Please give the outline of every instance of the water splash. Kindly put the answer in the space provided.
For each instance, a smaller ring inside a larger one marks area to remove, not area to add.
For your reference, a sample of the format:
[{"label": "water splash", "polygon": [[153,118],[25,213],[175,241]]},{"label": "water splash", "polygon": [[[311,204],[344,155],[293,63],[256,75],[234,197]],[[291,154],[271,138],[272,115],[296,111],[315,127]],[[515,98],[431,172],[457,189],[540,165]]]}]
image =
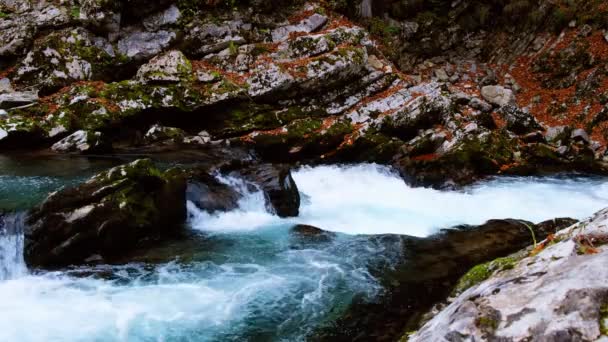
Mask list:
[{"label": "water splash", "polygon": [[20,213],[18,214],[6,214],[0,217],[0,281],[17,278],[26,274],[27,270],[23,257],[23,252],[24,240],[23,236],[24,218],[24,214]]}]

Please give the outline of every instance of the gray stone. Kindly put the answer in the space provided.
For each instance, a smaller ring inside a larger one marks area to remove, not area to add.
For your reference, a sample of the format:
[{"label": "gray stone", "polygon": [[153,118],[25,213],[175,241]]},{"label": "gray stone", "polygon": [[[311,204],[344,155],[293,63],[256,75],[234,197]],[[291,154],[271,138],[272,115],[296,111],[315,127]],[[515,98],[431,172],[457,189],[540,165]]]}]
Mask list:
[{"label": "gray stone", "polygon": [[588,134],[585,130],[578,128],[580,129],[574,129],[571,134],[571,139],[576,142],[581,142],[585,144],[589,144],[590,142],[590,138]]},{"label": "gray stone", "polygon": [[179,50],[173,50],[155,57],[146,64],[142,65],[138,71],[136,76],[139,81],[147,83],[156,82],[178,82],[182,80],[190,79],[192,76],[192,66],[188,59]]},{"label": "gray stone", "polygon": [[313,32],[317,30],[322,27],[326,23],[328,19],[326,16],[316,13],[303,20],[299,23],[295,25],[289,25],[280,27],[272,31],[271,33],[273,41],[282,41],[286,40],[291,32],[303,32],[308,33]]},{"label": "gray stone", "polygon": [[157,54],[168,47],[176,37],[176,33],[168,31],[162,30],[157,32],[147,32],[137,31],[130,34],[118,41],[118,49],[123,55],[136,60],[140,60],[149,58]]},{"label": "gray stone", "polygon": [[565,144],[570,137],[572,129],[567,126],[555,126],[553,127],[549,127],[546,131],[545,135],[545,139],[550,143],[556,143],[560,142]]},{"label": "gray stone", "polygon": [[439,81],[443,82],[447,82],[451,79],[450,78],[447,73],[443,68],[440,68],[435,70],[435,75]]},{"label": "gray stone", "polygon": [[487,102],[480,99],[476,97],[474,97],[470,100],[469,105],[473,108],[479,110],[483,112],[488,112],[492,110],[492,105],[491,105]]},{"label": "gray stone", "polygon": [[37,31],[35,26],[30,21],[24,20],[21,18],[17,18],[12,20],[8,19],[0,19],[0,43],[0,57],[17,56],[25,54],[27,48],[31,43]]},{"label": "gray stone", "polygon": [[471,287],[455,298],[416,333],[408,341],[446,341],[455,340],[466,341],[596,341],[602,337],[602,328],[608,321],[603,309],[608,300],[608,247],[608,209],[603,209],[587,221],[576,224],[557,233],[552,243],[544,242],[544,247],[534,254],[524,251],[512,257],[512,266],[495,269],[489,279]]},{"label": "gray stone", "polygon": [[8,109],[21,106],[28,105],[34,103],[38,101],[38,95],[36,91],[26,91],[22,92],[0,93],[0,109]]},{"label": "gray stone", "polygon": [[181,17],[181,13],[178,7],[172,4],[170,7],[165,10],[161,12],[144,19],[143,24],[146,29],[150,31],[155,31],[160,29],[165,26],[174,24],[178,22]]},{"label": "gray stone", "polygon": [[0,79],[0,94],[9,93],[14,92],[14,90],[9,79],[7,78],[4,78]]},{"label": "gray stone", "polygon": [[99,153],[106,152],[111,149],[111,145],[104,139],[104,135],[100,132],[92,132],[81,130],[79,130],[65,138],[54,144],[51,149],[57,152],[66,153],[74,152],[85,153]]},{"label": "gray stone", "polygon": [[482,97],[487,101],[491,103],[500,107],[515,103],[515,98],[513,94],[512,90],[505,88],[501,86],[496,86],[490,85],[482,87],[481,92]]}]

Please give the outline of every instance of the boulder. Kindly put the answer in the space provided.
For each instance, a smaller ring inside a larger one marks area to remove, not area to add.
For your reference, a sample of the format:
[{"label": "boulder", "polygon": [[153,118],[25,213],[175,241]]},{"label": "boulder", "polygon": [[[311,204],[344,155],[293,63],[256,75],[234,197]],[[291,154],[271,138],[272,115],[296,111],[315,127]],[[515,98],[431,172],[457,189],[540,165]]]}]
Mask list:
[{"label": "boulder", "polygon": [[182,80],[187,80],[192,78],[192,66],[189,60],[178,50],[173,50],[155,57],[147,63],[141,66],[138,71],[136,77],[140,81],[145,83],[162,82],[178,82]]},{"label": "boulder", "polygon": [[291,175],[290,168],[284,165],[265,164],[261,164],[242,170],[240,173],[246,180],[258,186],[265,193],[266,204],[267,208],[281,217],[299,216],[300,197],[298,189]]},{"label": "boulder", "polygon": [[50,148],[56,152],[66,153],[75,152],[86,154],[97,153],[104,153],[109,152],[112,148],[111,142],[107,140],[104,134],[100,132],[96,132],[79,130],[56,143]]},{"label": "boulder", "polygon": [[[545,238],[548,234],[572,224],[572,219],[557,219],[537,224],[513,219],[491,220],[479,226],[464,225],[442,230],[437,234],[424,238],[397,236],[402,247],[402,261],[380,278],[386,286],[384,294],[371,301],[365,300],[355,301],[344,315],[327,329],[323,329],[315,334],[315,341],[399,341],[405,331],[415,330],[423,316],[433,305],[444,300],[459,280],[472,266],[501,257],[505,256],[529,245],[533,240],[532,231],[537,240]],[[374,236],[373,238],[394,238],[396,236]],[[445,341],[440,338],[423,341]]]},{"label": "boulder", "polygon": [[442,341],[456,338],[460,340],[543,341],[591,341],[602,340],[608,320],[605,309],[608,304],[608,270],[605,266],[608,260],[608,209],[603,209],[590,219],[558,232],[536,246],[510,257],[509,266],[489,269],[482,265],[475,267],[464,277],[471,276],[472,272],[483,273],[485,278],[469,287],[414,334],[408,341]]},{"label": "boulder", "polygon": [[512,90],[506,88],[501,86],[495,85],[489,85],[481,88],[481,94],[484,99],[490,103],[500,107],[516,103],[515,102],[515,97]]},{"label": "boulder", "polygon": [[193,171],[189,178],[186,193],[186,199],[190,201],[200,209],[212,213],[216,211],[229,211],[238,208],[238,200],[243,196],[241,194],[228,185],[221,182],[211,175],[205,172],[199,171]]},{"label": "boulder", "polygon": [[578,128],[580,129],[574,129],[571,134],[570,138],[575,142],[580,142],[586,145],[590,144],[591,140],[588,134],[585,130]]},{"label": "boulder", "polygon": [[553,126],[555,127],[550,127],[546,130],[545,137],[546,141],[550,143],[560,143],[557,145],[565,145],[569,141],[572,129],[567,126]]},{"label": "boulder", "polygon": [[174,169],[162,172],[147,159],[141,159],[128,164],[116,167],[93,177],[81,185],[52,193],[41,205],[30,212],[27,219],[28,226],[25,233],[25,260],[31,266],[52,267],[83,263],[89,256],[98,255],[109,260],[114,256],[125,254],[142,243],[176,231],[186,218],[186,201],[185,196],[186,180],[182,170]]}]

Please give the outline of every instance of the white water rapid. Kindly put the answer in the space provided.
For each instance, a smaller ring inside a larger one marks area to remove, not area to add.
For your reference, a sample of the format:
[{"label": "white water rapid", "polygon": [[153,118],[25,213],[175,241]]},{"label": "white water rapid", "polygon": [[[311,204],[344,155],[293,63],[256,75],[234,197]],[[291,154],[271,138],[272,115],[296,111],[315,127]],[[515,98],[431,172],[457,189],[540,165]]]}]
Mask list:
[{"label": "white water rapid", "polygon": [[[293,174],[302,195],[301,216],[293,219],[281,219],[264,211],[264,197],[259,192],[247,193],[240,203],[240,209],[211,216],[189,204],[190,225],[198,237],[186,247],[178,246],[169,252],[177,258],[154,265],[138,263],[116,266],[85,267],[54,272],[27,272],[22,259],[22,219],[18,216],[6,216],[0,226],[0,341],[302,341],[308,332],[337,314],[356,296],[372,297],[382,289],[370,271],[375,265],[392,263],[399,255],[400,247],[394,243],[352,234],[394,233],[425,236],[440,228],[462,223],[477,224],[492,218],[516,218],[538,221],[558,217],[583,218],[608,205],[608,184],[606,179],[574,178],[502,178],[482,183],[460,192],[443,192],[422,188],[410,188],[386,168],[372,164],[346,167],[328,166],[301,169]],[[310,243],[300,241],[288,231],[294,223],[304,223],[340,233],[333,240]]]}]

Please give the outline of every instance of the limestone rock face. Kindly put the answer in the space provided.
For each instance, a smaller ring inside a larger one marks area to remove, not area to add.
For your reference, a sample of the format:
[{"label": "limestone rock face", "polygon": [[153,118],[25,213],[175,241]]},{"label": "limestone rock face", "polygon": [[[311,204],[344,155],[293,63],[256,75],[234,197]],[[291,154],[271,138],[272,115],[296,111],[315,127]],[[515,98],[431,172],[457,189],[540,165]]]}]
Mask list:
[{"label": "limestone rock face", "polygon": [[241,172],[242,176],[247,180],[259,186],[266,196],[267,207],[281,217],[286,217],[297,216],[299,212],[300,200],[299,192],[297,186],[292,177],[289,167],[278,165],[265,164],[254,166]]},{"label": "limestone rock face", "polygon": [[510,267],[496,270],[492,276],[462,293],[411,337],[409,341],[492,340],[540,340],[553,341],[562,340],[595,341],[605,334],[605,325],[608,321],[605,310],[608,300],[608,271],[605,266],[608,261],[608,209],[595,213],[592,218],[560,231],[539,244],[537,248],[514,257]]},{"label": "limestone rock face", "polygon": [[81,185],[51,194],[39,207],[30,212],[27,219],[28,228],[25,234],[25,259],[30,266],[62,266],[81,263],[90,256],[97,255],[107,258],[127,253],[142,241],[152,239],[178,229],[186,217],[185,197],[186,181],[183,172],[176,169],[161,172],[147,158],[108,170],[93,177]]}]

